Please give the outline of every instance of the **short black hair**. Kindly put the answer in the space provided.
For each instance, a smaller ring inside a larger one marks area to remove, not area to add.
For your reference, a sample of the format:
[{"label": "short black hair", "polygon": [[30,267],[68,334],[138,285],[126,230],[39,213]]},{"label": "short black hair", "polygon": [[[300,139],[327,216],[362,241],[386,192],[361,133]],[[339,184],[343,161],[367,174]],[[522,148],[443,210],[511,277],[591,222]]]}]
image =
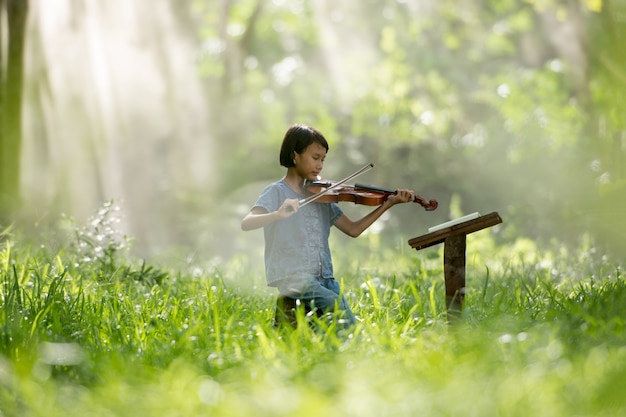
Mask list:
[{"label": "short black hair", "polygon": [[316,142],[325,148],[328,153],[329,146],[327,141],[321,132],[314,128],[305,125],[295,124],[289,128],[285,134],[280,151],[280,165],[288,168],[294,166],[294,152],[301,154],[311,144]]}]

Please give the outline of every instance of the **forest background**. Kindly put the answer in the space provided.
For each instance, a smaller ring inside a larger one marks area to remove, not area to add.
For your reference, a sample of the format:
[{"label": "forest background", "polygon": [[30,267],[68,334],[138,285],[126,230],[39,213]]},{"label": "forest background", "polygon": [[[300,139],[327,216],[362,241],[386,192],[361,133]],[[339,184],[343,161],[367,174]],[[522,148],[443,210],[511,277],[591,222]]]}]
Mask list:
[{"label": "forest background", "polygon": [[[526,239],[539,247],[582,248],[623,258],[626,203],[626,87],[626,3],[622,0],[493,0],[489,1],[389,0],[317,0],[125,1],[4,0],[0,2],[2,59],[0,116],[2,228],[14,224],[35,237],[59,228],[67,217],[83,223],[109,200],[121,207],[118,231],[132,238],[135,252],[144,259],[213,265],[240,255],[262,259],[262,234],[240,232],[239,223],[264,185],[284,175],[277,156],[284,131],[293,123],[307,123],[320,129],[331,142],[323,177],[336,181],[371,161],[377,166],[358,181],[389,188],[411,188],[424,198],[439,200],[439,209],[429,214],[416,205],[406,205],[381,219],[362,241],[365,247],[407,251],[406,241],[436,224],[467,213],[498,211],[506,221],[493,234],[498,243],[512,243]],[[349,212],[363,207],[344,207]]]}]

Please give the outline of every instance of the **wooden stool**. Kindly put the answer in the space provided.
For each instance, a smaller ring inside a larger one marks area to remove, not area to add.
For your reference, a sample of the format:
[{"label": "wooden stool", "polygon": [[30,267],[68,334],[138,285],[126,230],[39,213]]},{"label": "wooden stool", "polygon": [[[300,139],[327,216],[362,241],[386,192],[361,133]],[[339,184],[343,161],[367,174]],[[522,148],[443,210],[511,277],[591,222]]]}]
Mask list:
[{"label": "wooden stool", "polygon": [[489,214],[460,222],[453,221],[443,224],[441,228],[424,235],[410,239],[408,244],[417,250],[423,249],[444,242],[444,272],[446,296],[447,315],[449,321],[458,319],[461,313],[464,299],[465,288],[466,244],[466,235],[503,222],[497,211]]},{"label": "wooden stool", "polygon": [[[304,309],[304,316],[308,315],[311,311],[311,306],[307,303],[302,302],[298,299],[285,296],[286,295],[279,294],[276,301],[275,315],[273,323],[274,327],[278,327],[282,324],[287,324],[294,328],[297,326],[297,309]],[[315,310],[317,317],[321,317],[324,313],[319,309]]]}]

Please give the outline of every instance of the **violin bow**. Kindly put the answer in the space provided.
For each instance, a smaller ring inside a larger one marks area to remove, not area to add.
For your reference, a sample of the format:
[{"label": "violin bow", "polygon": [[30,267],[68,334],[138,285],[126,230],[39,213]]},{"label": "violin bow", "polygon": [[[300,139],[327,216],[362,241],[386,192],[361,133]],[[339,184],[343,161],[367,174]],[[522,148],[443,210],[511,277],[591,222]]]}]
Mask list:
[{"label": "violin bow", "polygon": [[321,197],[325,194],[334,189],[342,185],[365,172],[374,167],[374,163],[370,163],[359,169],[359,170],[340,181],[313,195],[299,201],[300,207],[302,207],[316,200]]}]

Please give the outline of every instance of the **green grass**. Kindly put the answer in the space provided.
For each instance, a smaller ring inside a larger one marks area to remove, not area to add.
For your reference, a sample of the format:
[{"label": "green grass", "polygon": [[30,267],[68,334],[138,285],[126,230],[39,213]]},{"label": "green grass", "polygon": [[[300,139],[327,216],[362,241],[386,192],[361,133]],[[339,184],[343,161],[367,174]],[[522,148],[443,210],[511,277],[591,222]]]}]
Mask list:
[{"label": "green grass", "polygon": [[343,277],[348,299],[362,322],[346,333],[333,321],[318,322],[315,328],[303,324],[295,330],[272,328],[275,294],[263,285],[263,278],[242,259],[210,272],[171,271],[125,261],[115,253],[116,245],[107,245],[101,256],[86,257],[79,244],[52,251],[6,240],[0,248],[0,416],[294,416],[618,416],[626,415],[626,344],[626,286],[619,266],[567,258],[546,268],[503,260],[481,272],[471,271],[463,319],[451,327],[446,323],[443,282],[440,268],[429,268],[434,254],[412,256],[404,273],[392,275],[356,273]]}]

